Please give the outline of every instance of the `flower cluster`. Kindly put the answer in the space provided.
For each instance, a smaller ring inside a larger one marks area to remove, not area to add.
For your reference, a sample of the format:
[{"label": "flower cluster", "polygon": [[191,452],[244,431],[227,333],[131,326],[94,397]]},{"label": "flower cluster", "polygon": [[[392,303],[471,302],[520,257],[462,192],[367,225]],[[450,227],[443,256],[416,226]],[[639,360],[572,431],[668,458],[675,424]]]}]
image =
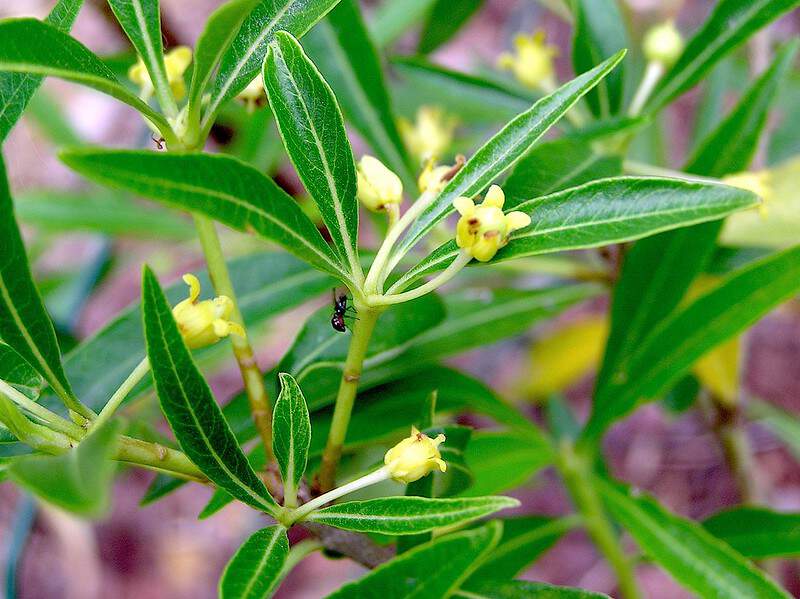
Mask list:
[{"label": "flower cluster", "polygon": [[413,124],[406,119],[402,118],[398,120],[399,129],[404,142],[410,153],[422,162],[434,161],[442,156],[452,144],[454,132],[458,122],[453,117],[447,116],[440,107],[422,106],[417,111],[416,120]]}]

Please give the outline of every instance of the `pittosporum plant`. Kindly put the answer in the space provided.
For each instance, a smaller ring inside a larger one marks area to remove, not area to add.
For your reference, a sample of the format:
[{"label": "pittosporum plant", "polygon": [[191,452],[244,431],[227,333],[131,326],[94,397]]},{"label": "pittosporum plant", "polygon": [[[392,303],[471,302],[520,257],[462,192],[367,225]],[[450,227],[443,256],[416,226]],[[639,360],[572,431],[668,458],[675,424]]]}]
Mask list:
[{"label": "pittosporum plant", "polygon": [[[264,525],[232,557],[218,585],[221,598],[267,597],[306,554],[320,550],[347,556],[372,570],[331,597],[590,597],[594,593],[514,580],[517,575],[568,530],[584,528],[617,576],[620,597],[641,597],[633,555],[621,544],[621,526],[641,551],[690,591],[704,597],[786,597],[786,591],[750,558],[798,555],[795,516],[744,505],[699,525],[615,480],[603,461],[602,440],[611,425],[645,403],[675,397],[712,415],[745,500],[755,501],[743,422],[750,413],[785,423],[771,408],[746,413],[740,396],[737,336],[800,289],[799,221],[784,202],[796,166],[748,172],[781,80],[794,63],[797,39],[776,48],[771,64],[743,87],[737,103],[723,114],[712,96],[702,108],[710,121],[681,170],[669,170],[643,150],[667,108],[754,34],[799,4],[794,0],[722,0],[685,43],[673,22],[657,24],[632,44],[615,0],[578,0],[546,3],[573,26],[573,79],[560,82],[546,33],[519,34],[491,78],[453,72],[423,58],[457,31],[481,2],[384,0],[368,30],[356,0],[232,0],[219,6],[192,47],[163,48],[159,0],[107,0],[136,53],[124,78],[68,33],[83,0],[59,0],[47,19],[15,18],[0,20],[0,133],[4,139],[46,75],[89,86],[135,108],[153,137],[153,149],[65,148],[59,158],[86,179],[190,213],[208,268],[165,290],[145,265],[140,302],[62,357],[57,336],[32,277],[4,174],[0,194],[0,475],[47,502],[91,518],[106,513],[115,461],[159,473],[145,500],[155,501],[187,482],[215,489],[202,518],[237,500],[263,514]],[[545,427],[466,374],[441,365],[441,359],[515,335],[577,304],[603,295],[611,297],[609,330],[587,421],[580,425],[558,394],[587,369],[601,346],[604,326],[569,323],[560,338],[544,341],[526,389],[549,400]],[[279,140],[313,204],[302,206],[268,175],[273,162],[252,148],[222,147],[235,155],[205,152],[210,134],[229,111],[248,135]],[[279,364],[263,372],[254,355],[256,324],[334,288],[334,301],[309,317]],[[502,495],[553,465],[574,504],[576,516],[507,515],[520,501]],[[244,390],[221,408],[194,359],[220,357],[219,346],[231,346]],[[222,249],[217,223],[283,249],[230,259]],[[153,390],[175,440],[159,433],[136,408]],[[395,39],[424,18],[417,57],[390,57]],[[455,418],[468,411],[494,421],[474,431]],[[344,122],[370,147],[355,158]],[[395,91],[405,99],[405,118],[394,117]],[[301,529],[306,537],[290,546],[288,532]]]}]

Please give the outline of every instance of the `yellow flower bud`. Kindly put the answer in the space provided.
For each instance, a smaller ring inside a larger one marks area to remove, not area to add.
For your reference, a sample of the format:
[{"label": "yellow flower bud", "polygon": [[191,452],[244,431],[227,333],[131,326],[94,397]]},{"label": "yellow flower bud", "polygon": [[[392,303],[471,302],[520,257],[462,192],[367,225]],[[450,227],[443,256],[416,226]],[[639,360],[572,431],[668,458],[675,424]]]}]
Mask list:
[{"label": "yellow flower bud", "polygon": [[263,105],[266,100],[266,93],[263,81],[263,75],[260,73],[235,97],[246,106],[248,112],[252,112],[256,109]]},{"label": "yellow flower bud", "polygon": [[457,224],[456,241],[458,246],[466,251],[479,261],[485,262],[493,258],[497,251],[508,243],[511,232],[528,226],[531,222],[531,218],[526,214],[518,211],[504,214],[502,209],[505,199],[502,189],[496,185],[492,185],[481,204],[476,206],[472,199],[465,197],[459,197],[452,203],[461,216]]},{"label": "yellow flower bud", "polygon": [[404,439],[386,453],[384,461],[390,477],[395,480],[406,484],[417,480],[437,469],[442,472],[446,472],[446,463],[442,460],[438,446],[445,441],[445,435],[439,434],[436,438],[432,439],[412,426],[410,437]]},{"label": "yellow flower bud", "polygon": [[189,297],[178,304],[173,308],[173,314],[182,335],[187,346],[193,349],[207,346],[215,343],[220,339],[232,334],[244,337],[246,332],[239,324],[228,320],[233,310],[233,301],[226,296],[220,296],[210,300],[198,301],[201,289],[199,281],[193,274],[184,274],[183,279],[189,287]]},{"label": "yellow flower bud", "polygon": [[[186,87],[183,75],[192,61],[192,50],[185,46],[179,46],[167,53],[164,58],[168,82],[176,100],[182,100],[186,93]],[[140,57],[135,65],[128,70],[128,77],[132,82],[140,87],[144,96],[150,96],[153,92],[153,85],[144,63]]]},{"label": "yellow flower bud", "polygon": [[558,55],[557,47],[546,44],[546,37],[544,31],[540,30],[531,35],[518,34],[514,40],[515,54],[507,52],[500,55],[497,62],[498,68],[512,71],[517,80],[525,86],[532,89],[548,90],[555,87],[553,58]]},{"label": "yellow flower bud", "polygon": [[680,33],[676,28],[673,22],[670,21],[651,28],[645,35],[643,41],[643,52],[648,61],[658,62],[667,67],[671,66],[676,62],[683,50],[684,42]]},{"label": "yellow flower bud", "polygon": [[457,123],[456,119],[446,116],[441,107],[423,106],[417,110],[416,120],[413,124],[403,117],[398,120],[399,131],[408,150],[421,161],[435,160],[443,155],[452,144],[454,133]]},{"label": "yellow flower bud", "polygon": [[403,185],[398,176],[377,159],[365,154],[357,165],[357,197],[368,210],[375,212],[384,211],[389,204],[400,204],[402,200]]}]

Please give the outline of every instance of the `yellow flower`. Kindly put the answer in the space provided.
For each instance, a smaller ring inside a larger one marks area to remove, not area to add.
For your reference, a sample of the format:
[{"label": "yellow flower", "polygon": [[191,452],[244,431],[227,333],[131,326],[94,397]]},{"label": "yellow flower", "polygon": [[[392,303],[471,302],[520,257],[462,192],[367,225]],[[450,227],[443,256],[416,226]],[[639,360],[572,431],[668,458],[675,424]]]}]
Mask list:
[{"label": "yellow flower", "polygon": [[457,124],[456,119],[446,116],[441,107],[423,106],[418,109],[415,122],[413,124],[403,117],[398,120],[399,131],[408,150],[421,161],[434,160],[442,156],[452,144],[454,132]]},{"label": "yellow flower", "polygon": [[497,64],[498,68],[512,71],[517,80],[528,88],[535,89],[549,90],[555,88],[553,58],[558,55],[558,49],[554,46],[546,44],[546,37],[544,31],[540,30],[531,35],[519,34],[514,38],[515,54],[507,52],[500,55]]},{"label": "yellow flower", "polygon": [[672,66],[677,60],[683,51],[684,43],[683,39],[680,33],[676,28],[673,22],[670,21],[651,28],[645,35],[643,39],[643,51],[647,60],[660,63],[665,67]]},{"label": "yellow flower", "polygon": [[[176,100],[180,100],[186,95],[186,87],[183,75],[192,61],[192,50],[185,46],[178,46],[165,55],[165,66],[169,85]],[[153,85],[144,63],[140,57],[135,65],[130,68],[128,72],[129,79],[141,88],[143,95],[149,97],[153,92]]]},{"label": "yellow flower", "polygon": [[368,210],[375,212],[384,211],[389,204],[400,204],[402,200],[403,185],[398,176],[377,159],[368,155],[364,155],[357,165],[357,197]]},{"label": "yellow flower", "polygon": [[459,197],[452,203],[461,215],[457,225],[456,238],[457,245],[468,252],[479,261],[485,262],[493,258],[497,251],[508,243],[509,236],[512,231],[526,227],[531,223],[531,218],[527,214],[516,211],[505,215],[502,210],[505,199],[502,189],[496,185],[492,185],[488,191],[482,203],[476,206],[472,199],[465,197]]},{"label": "yellow flower", "polygon": [[772,201],[774,194],[770,172],[764,169],[763,171],[738,173],[726,176],[722,178],[723,183],[753,192],[762,200],[758,207],[760,214],[765,217],[768,210],[768,204]]},{"label": "yellow flower", "polygon": [[210,300],[197,301],[201,290],[199,280],[193,274],[184,274],[183,279],[189,287],[189,297],[178,304],[173,308],[173,314],[186,344],[190,348],[194,349],[214,344],[220,339],[232,334],[244,337],[246,332],[239,324],[228,320],[233,310],[233,301],[226,296],[220,296]]},{"label": "yellow flower", "polygon": [[428,192],[437,193],[448,183],[463,166],[466,161],[464,156],[459,154],[454,165],[436,165],[435,160],[431,159],[427,161],[423,170],[419,176],[417,182],[420,193]]},{"label": "yellow flower", "polygon": [[410,437],[404,439],[388,451],[385,455],[384,462],[391,478],[395,480],[406,484],[417,480],[438,469],[442,472],[446,472],[446,463],[442,460],[438,446],[445,441],[445,435],[439,434],[436,438],[432,439],[412,426]]},{"label": "yellow flower", "polygon": [[266,93],[263,81],[263,76],[260,72],[236,97],[239,101],[243,102],[249,113],[263,105],[266,100]]}]

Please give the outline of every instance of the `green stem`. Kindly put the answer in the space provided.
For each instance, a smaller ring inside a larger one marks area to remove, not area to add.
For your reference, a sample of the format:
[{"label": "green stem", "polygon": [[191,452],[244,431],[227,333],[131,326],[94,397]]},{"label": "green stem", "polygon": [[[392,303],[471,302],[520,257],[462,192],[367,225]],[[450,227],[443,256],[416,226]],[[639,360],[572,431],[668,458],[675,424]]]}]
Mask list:
[{"label": "green stem", "polygon": [[319,484],[322,491],[328,491],[334,487],[336,471],[341,455],[355,399],[365,357],[378,318],[382,310],[360,306],[357,300],[356,305],[358,317],[354,325],[350,343],[335,404],[331,426],[322,458],[319,477]]},{"label": "green stem", "polygon": [[604,510],[601,500],[591,482],[593,474],[589,458],[576,452],[575,447],[566,440],[561,443],[557,464],[560,474],[577,510],[583,518],[587,532],[609,563],[616,575],[620,591],[626,599],[638,599],[642,597],[637,585],[633,568],[621,545],[614,529]]},{"label": "green stem", "polygon": [[282,567],[278,578],[282,581],[305,557],[316,551],[323,549],[324,545],[319,541],[315,539],[305,539],[292,546]]},{"label": "green stem", "polygon": [[629,116],[634,117],[640,114],[656,85],[663,75],[665,71],[663,64],[657,61],[650,61],[647,65],[642,79],[635,93],[628,111]]},{"label": "green stem", "polygon": [[[253,419],[262,441],[268,460],[272,460],[272,413],[262,374],[258,366],[248,338],[231,334],[230,338],[243,381]],[[245,327],[218,235],[212,219],[198,214],[193,214],[199,239],[204,252],[209,274],[217,294],[229,297],[233,304],[231,320]]]},{"label": "green stem", "polygon": [[150,370],[149,359],[145,356],[116,391],[108,401],[92,424],[91,430],[99,429],[105,423],[112,418],[116,411],[124,400],[132,390]]},{"label": "green stem", "polygon": [[443,272],[426,283],[412,290],[403,293],[377,296],[368,296],[367,301],[372,306],[383,306],[411,301],[429,293],[448,282],[470,262],[473,257],[463,249],[459,254]]},{"label": "green stem", "polygon": [[341,497],[356,491],[389,479],[389,473],[388,468],[384,466],[368,474],[339,487],[333,489],[315,498],[290,512],[288,519],[293,523],[299,521],[317,509]]},{"label": "green stem", "polygon": [[193,464],[185,454],[179,451],[156,444],[147,442],[127,436],[120,436],[114,460],[166,473],[188,480],[199,482],[207,482],[206,477],[198,467]]},{"label": "green stem", "polygon": [[48,425],[53,430],[62,433],[76,440],[81,439],[85,434],[85,430],[71,421],[65,419],[52,412],[43,406],[33,401],[16,389],[7,384],[5,381],[0,380],[0,392],[29,413]]}]

